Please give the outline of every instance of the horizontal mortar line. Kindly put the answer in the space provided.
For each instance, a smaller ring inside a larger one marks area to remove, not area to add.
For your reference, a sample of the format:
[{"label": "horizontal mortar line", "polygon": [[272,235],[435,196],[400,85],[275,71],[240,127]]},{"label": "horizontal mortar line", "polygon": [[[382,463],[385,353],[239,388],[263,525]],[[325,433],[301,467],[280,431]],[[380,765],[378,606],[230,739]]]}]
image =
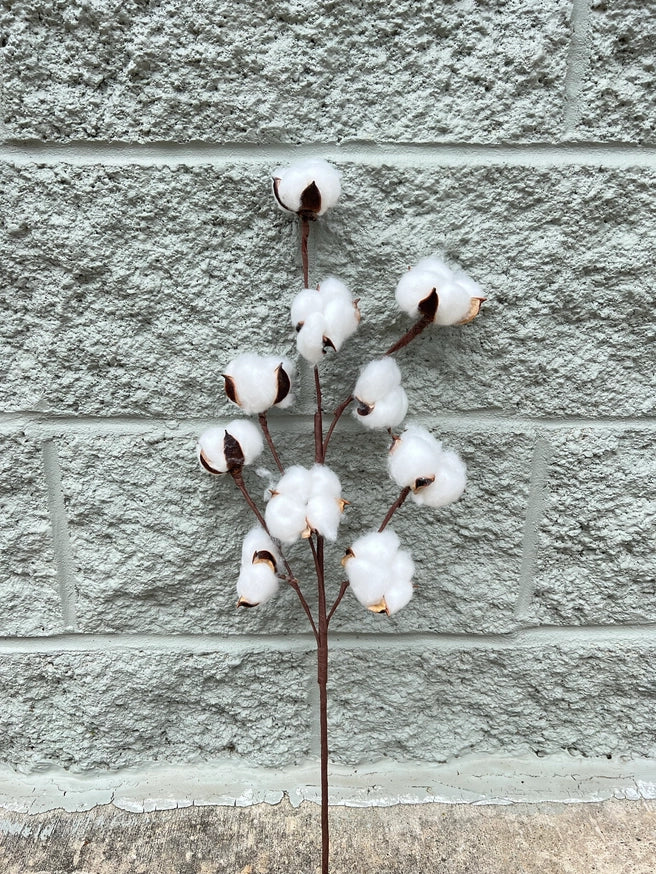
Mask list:
[{"label": "horizontal mortar line", "polygon": [[[114,416],[97,416],[48,414],[32,411],[0,414],[0,434],[11,434],[20,431],[45,437],[74,435],[83,436],[162,434],[193,437],[212,425],[225,424],[242,414],[238,409],[222,416],[208,417],[161,418],[136,415]],[[531,431],[538,429],[553,431],[577,429],[610,430],[622,431],[627,429],[650,430],[656,428],[656,416],[635,417],[631,416],[585,418],[581,417],[514,417],[489,411],[473,411],[460,413],[436,413],[429,416],[417,414],[412,416],[414,422],[455,430],[480,426],[483,430]],[[269,416],[271,431],[295,433],[308,429],[313,419],[313,411]],[[340,422],[338,430],[361,431],[358,423],[347,413]],[[331,406],[326,404],[325,425],[330,421]]]},{"label": "horizontal mortar line", "polygon": [[[504,633],[407,632],[371,633],[334,631],[331,635],[331,650],[337,651],[393,649],[407,651],[477,649],[497,650],[552,645],[616,645],[620,642],[656,646],[656,623],[611,625],[565,626],[543,626],[527,627]],[[82,633],[35,637],[0,637],[0,653],[8,654],[138,650],[158,652],[223,653],[236,653],[260,650],[287,652],[314,651],[315,643],[312,633],[276,634],[191,634],[122,632],[118,633]]]},{"label": "horizontal mortar line", "polygon": [[407,167],[504,165],[542,167],[587,166],[656,168],[656,146],[642,146],[619,142],[610,143],[567,141],[557,143],[491,144],[429,142],[411,143],[374,143],[368,142],[287,144],[217,143],[194,141],[185,143],[164,141],[140,144],[119,141],[50,143],[33,140],[9,139],[0,146],[0,160],[20,166],[35,163],[47,165],[65,163],[75,166],[101,165],[124,166],[180,166],[225,165],[234,163],[271,165],[304,157],[321,157],[338,162],[342,160],[365,165],[379,166],[383,165]]}]

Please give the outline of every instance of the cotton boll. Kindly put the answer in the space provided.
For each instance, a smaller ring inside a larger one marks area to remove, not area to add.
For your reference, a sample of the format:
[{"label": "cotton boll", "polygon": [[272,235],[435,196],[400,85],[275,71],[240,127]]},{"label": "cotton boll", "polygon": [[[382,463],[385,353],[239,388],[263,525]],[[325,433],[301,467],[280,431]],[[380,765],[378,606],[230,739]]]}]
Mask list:
[{"label": "cotton boll", "polygon": [[383,596],[386,581],[385,576],[381,571],[381,564],[368,559],[352,558],[346,563],[345,568],[351,589],[354,595],[361,604],[366,607],[380,602]]},{"label": "cotton boll", "polygon": [[278,204],[283,210],[299,214],[307,218],[314,218],[323,214],[326,210],[335,205],[341,192],[340,175],[337,169],[322,159],[308,159],[289,166],[277,168],[273,173],[274,195]]},{"label": "cotton boll", "polygon": [[322,359],[324,352],[324,337],[326,328],[325,319],[322,313],[316,312],[309,315],[297,335],[297,348],[302,357],[311,364],[316,364]]},{"label": "cotton boll", "polygon": [[256,563],[255,564],[245,565],[241,568],[237,583],[237,592],[239,596],[238,606],[248,606],[252,607],[260,605],[268,601],[278,592],[279,582],[275,573],[267,563]]},{"label": "cotton boll", "polygon": [[249,465],[263,452],[263,439],[260,430],[251,421],[243,420],[234,420],[226,426],[226,433],[230,435],[237,440],[244,455],[244,464]]},{"label": "cotton boll", "polygon": [[408,399],[403,387],[399,386],[374,404],[370,412],[366,415],[359,414],[359,408],[355,409],[354,414],[363,426],[370,429],[387,429],[395,427],[404,419],[408,408]]},{"label": "cotton boll", "polygon": [[416,491],[412,497],[416,503],[436,508],[452,503],[461,497],[466,487],[466,466],[458,454],[452,451],[444,451],[435,475],[435,480],[429,485]]},{"label": "cotton boll", "polygon": [[[387,528],[382,532],[371,532],[358,538],[351,546],[351,552],[356,558],[369,559],[379,562],[383,565],[390,565],[400,545],[399,538],[391,528]],[[351,562],[349,558],[346,567]]]},{"label": "cotton boll", "polygon": [[296,497],[280,494],[273,496],[266,506],[265,519],[271,535],[285,544],[292,544],[300,538],[306,527],[306,504]]},{"label": "cotton boll", "polygon": [[[226,427],[212,427],[201,434],[197,446],[197,453],[201,466],[210,473],[225,473],[231,468],[237,469],[243,465],[252,463],[261,453],[263,449],[263,442],[259,430],[251,423],[245,420],[234,420]],[[234,454],[226,458],[226,447],[229,452],[234,450]],[[226,434],[233,439],[226,440]]]},{"label": "cotton boll", "polygon": [[441,259],[434,255],[425,257],[419,260],[413,269],[416,270],[430,272],[439,283],[451,280],[453,276],[453,272],[449,266]]},{"label": "cotton boll", "polygon": [[335,351],[339,351],[344,342],[357,330],[359,323],[359,311],[355,308],[349,294],[348,301],[338,300],[329,301],[324,307],[325,335],[330,341]]},{"label": "cotton boll", "polygon": [[323,310],[323,302],[321,296],[318,291],[311,289],[304,289],[294,297],[291,307],[291,322],[294,328],[303,324],[308,317],[314,313],[321,313]]},{"label": "cotton boll", "polygon": [[449,281],[440,286],[438,293],[438,304],[433,323],[444,326],[454,325],[466,318],[471,306],[471,295],[463,285],[454,281]]},{"label": "cotton boll", "polygon": [[373,404],[378,400],[391,392],[401,384],[401,373],[395,361],[389,356],[369,363],[361,370],[354,389],[354,396],[366,404]]},{"label": "cotton boll", "polygon": [[395,296],[400,309],[413,317],[419,316],[419,304],[430,296],[434,288],[435,290],[442,280],[433,273],[425,270],[413,269],[402,276],[397,285]]},{"label": "cotton boll", "polygon": [[429,478],[434,476],[439,466],[442,453],[441,444],[425,429],[417,427],[412,427],[405,430],[394,443],[388,457],[388,467],[391,478],[401,487],[414,486],[417,480]]},{"label": "cotton boll", "polygon": [[291,388],[295,373],[295,366],[286,358],[274,356],[262,356],[251,353],[244,353],[229,363],[223,375],[226,383],[226,392],[231,401],[237,403],[246,413],[259,414],[273,406],[288,407],[294,400]]}]

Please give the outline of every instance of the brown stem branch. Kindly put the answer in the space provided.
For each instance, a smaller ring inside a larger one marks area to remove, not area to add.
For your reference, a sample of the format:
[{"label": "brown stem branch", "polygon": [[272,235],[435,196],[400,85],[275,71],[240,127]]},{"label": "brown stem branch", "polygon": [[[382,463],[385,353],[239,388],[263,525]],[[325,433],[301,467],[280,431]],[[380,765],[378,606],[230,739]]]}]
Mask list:
[{"label": "brown stem branch", "polygon": [[327,623],[329,624],[332,618],[332,617],[344,596],[349,586],[349,580],[342,581],[341,587],[339,593],[330,610],[327,617]]},{"label": "brown stem branch", "polygon": [[383,531],[398,508],[404,503],[411,491],[410,487],[406,486],[401,491],[396,501],[392,504],[378,530],[379,533]]},{"label": "brown stem branch", "polygon": [[275,462],[281,474],[284,474],[285,471],[275,447],[268,426],[267,417],[266,412],[261,412],[258,417],[260,426]]},{"label": "brown stem branch", "polygon": [[310,228],[310,223],[307,218],[301,217],[301,253],[303,273],[304,288],[309,288],[309,272],[308,249],[308,240]]},{"label": "brown stem branch", "polygon": [[339,420],[349,405],[353,402],[354,398],[352,394],[336,408],[333,415],[333,419],[327,433],[322,447],[324,460],[326,455],[329,442],[333,432]]},{"label": "brown stem branch", "polygon": [[314,365],[315,388],[317,409],[314,418],[315,461],[315,463],[322,464],[324,460],[323,439],[322,406],[322,397],[320,379],[318,366]]},{"label": "brown stem branch", "polygon": [[432,319],[422,315],[419,320],[395,343],[385,352],[385,355],[391,355],[407,345],[428,327],[432,323]]},{"label": "brown stem branch", "polygon": [[327,704],[328,654],[328,618],[326,610],[326,603],[324,569],[324,539],[322,535],[317,535],[316,553],[318,566],[317,580],[318,596],[318,622],[319,632],[317,652],[317,676],[320,692],[320,728],[321,756],[320,760],[321,788],[322,874],[328,874],[329,857],[328,764],[329,751],[328,744]]}]

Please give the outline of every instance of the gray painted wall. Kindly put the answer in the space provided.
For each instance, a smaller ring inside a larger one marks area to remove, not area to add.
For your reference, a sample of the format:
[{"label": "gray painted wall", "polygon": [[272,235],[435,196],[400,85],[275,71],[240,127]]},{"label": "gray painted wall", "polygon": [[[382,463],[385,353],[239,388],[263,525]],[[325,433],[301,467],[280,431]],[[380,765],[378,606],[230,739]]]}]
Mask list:
[{"label": "gray painted wall", "polygon": [[[302,155],[326,156],[343,170],[344,198],[312,231],[311,278],[336,273],[361,297],[362,330],[326,371],[326,406],[343,399],[358,365],[389,345],[409,323],[394,310],[393,291],[400,274],[420,257],[438,251],[476,277],[490,295],[482,316],[470,326],[431,332],[400,355],[413,415],[462,452],[469,466],[470,486],[461,502],[433,515],[408,505],[394,525],[416,556],[418,590],[412,604],[394,619],[371,616],[348,597],[335,620],[331,730],[333,760],[346,766],[380,761],[431,764],[494,752],[615,758],[656,756],[654,654],[656,641],[654,272],[656,167],[655,8],[637,1],[351,2],[24,2],[5,4],[1,168],[4,195],[0,452],[1,561],[0,760],[13,768],[101,769],[221,761],[292,768],[318,752],[313,642],[291,590],[258,611],[234,611],[240,533],[251,522],[229,482],[212,480],[197,471],[193,445],[202,428],[235,415],[222,394],[221,369],[238,350],[294,350],[286,306],[300,285],[297,226],[274,207],[267,180],[273,167]],[[381,517],[396,493],[384,470],[385,435],[367,436],[349,419],[335,436],[334,451],[352,464],[343,489],[350,500],[331,585],[339,586],[338,556],[355,534]],[[271,418],[284,458],[309,461],[312,399],[307,371],[296,411]],[[249,483],[260,494],[267,484],[250,471]]]}]

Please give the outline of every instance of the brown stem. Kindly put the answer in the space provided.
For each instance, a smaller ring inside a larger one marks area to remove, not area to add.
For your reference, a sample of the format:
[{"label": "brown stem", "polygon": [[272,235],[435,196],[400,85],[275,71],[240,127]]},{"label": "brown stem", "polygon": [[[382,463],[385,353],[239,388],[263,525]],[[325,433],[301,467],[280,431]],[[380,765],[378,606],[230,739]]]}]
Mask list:
[{"label": "brown stem", "polygon": [[339,420],[344,412],[354,399],[353,395],[350,395],[347,399],[338,406],[334,412],[333,419],[327,433],[322,447],[324,460],[326,455],[329,442],[333,432]]},{"label": "brown stem", "polygon": [[419,320],[393,345],[384,353],[387,355],[391,355],[407,345],[428,327],[432,323],[432,319],[422,315]]},{"label": "brown stem", "polygon": [[349,586],[349,580],[342,581],[341,587],[339,593],[328,614],[327,621],[329,624],[332,618],[332,617],[344,596]]},{"label": "brown stem", "polygon": [[328,618],[326,610],[326,602],[324,572],[324,538],[318,534],[316,552],[318,564],[317,582],[318,586],[318,617],[317,676],[320,693],[320,734],[321,756],[320,762],[321,788],[322,874],[328,874],[329,858],[328,778],[328,754],[327,695],[328,661]]},{"label": "brown stem", "polygon": [[267,417],[266,412],[261,412],[258,417],[260,426],[275,462],[281,474],[284,474],[285,471],[275,447],[268,426]]},{"label": "brown stem", "polygon": [[317,409],[314,418],[315,461],[315,463],[323,464],[324,459],[324,453],[322,415],[322,398],[319,371],[318,366],[314,365],[315,388]]},{"label": "brown stem", "polygon": [[379,533],[383,531],[396,511],[406,500],[411,490],[410,487],[406,486],[401,491],[396,501],[392,504],[378,530]]},{"label": "brown stem", "polygon": [[308,288],[309,286],[308,244],[308,240],[310,228],[310,223],[307,218],[301,217],[301,253],[303,273],[304,288]]},{"label": "brown stem", "polygon": [[[234,481],[240,490],[246,502],[258,520],[265,531],[271,536],[264,518],[257,507],[249,493],[244,482],[241,469],[235,469],[230,472]],[[287,560],[281,552],[282,559],[288,576],[287,581],[295,591],[311,624],[315,637],[318,642],[318,631],[309,606],[301,591],[298,583]]]}]

